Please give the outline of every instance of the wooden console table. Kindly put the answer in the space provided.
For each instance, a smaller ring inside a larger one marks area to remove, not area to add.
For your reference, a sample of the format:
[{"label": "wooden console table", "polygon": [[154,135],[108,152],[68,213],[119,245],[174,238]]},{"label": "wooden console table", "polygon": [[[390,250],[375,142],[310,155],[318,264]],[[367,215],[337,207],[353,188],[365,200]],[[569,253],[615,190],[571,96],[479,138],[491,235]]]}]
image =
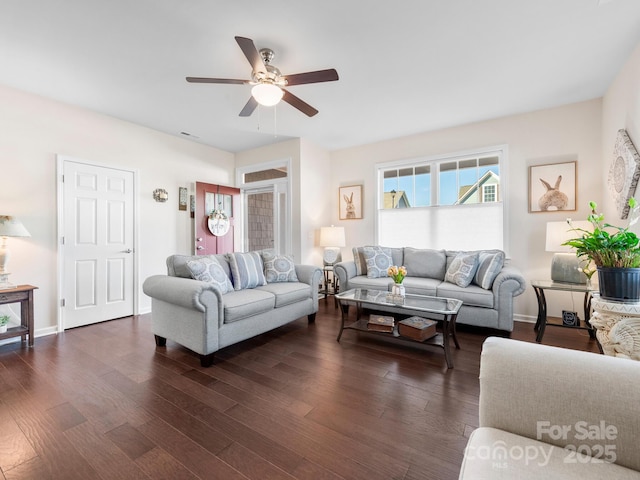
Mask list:
[{"label": "wooden console table", "polygon": [[591,324],[596,330],[596,335],[604,354],[619,357],[640,360],[640,303],[631,303],[611,302],[600,299],[599,295],[594,294],[592,301],[593,313],[591,319]]},{"label": "wooden console table", "polygon": [[0,333],[0,340],[21,336],[23,343],[28,335],[28,346],[32,347],[34,343],[34,319],[33,296],[33,291],[39,287],[28,285],[20,285],[16,288],[0,290],[0,304],[20,303],[21,307],[21,325],[14,327],[8,328],[6,333]]}]

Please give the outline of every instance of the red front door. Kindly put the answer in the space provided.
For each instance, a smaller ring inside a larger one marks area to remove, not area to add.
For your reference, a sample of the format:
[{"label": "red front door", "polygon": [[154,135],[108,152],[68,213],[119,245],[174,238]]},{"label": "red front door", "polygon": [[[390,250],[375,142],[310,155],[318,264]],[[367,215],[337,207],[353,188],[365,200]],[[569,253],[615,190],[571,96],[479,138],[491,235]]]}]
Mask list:
[{"label": "red front door", "polygon": [[[232,187],[196,182],[196,207],[195,211],[196,231],[196,254],[201,255],[234,252],[235,211],[239,201],[240,190]],[[213,210],[222,210],[228,218],[230,223],[228,232],[223,235],[214,235],[209,227],[209,216]]]}]

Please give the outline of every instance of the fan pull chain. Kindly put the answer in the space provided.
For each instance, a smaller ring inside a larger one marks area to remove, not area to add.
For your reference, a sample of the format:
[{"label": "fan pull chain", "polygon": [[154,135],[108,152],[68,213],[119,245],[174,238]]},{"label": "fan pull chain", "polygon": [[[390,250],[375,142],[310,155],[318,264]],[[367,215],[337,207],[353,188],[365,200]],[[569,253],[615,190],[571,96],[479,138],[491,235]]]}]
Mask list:
[{"label": "fan pull chain", "polygon": [[278,105],[274,106],[274,138],[277,138],[277,106]]}]

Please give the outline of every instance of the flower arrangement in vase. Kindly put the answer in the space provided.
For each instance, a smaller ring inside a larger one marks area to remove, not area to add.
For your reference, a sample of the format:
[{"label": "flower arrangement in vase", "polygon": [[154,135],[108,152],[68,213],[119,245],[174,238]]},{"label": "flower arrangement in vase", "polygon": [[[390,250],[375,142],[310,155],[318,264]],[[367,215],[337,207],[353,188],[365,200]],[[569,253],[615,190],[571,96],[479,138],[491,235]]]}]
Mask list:
[{"label": "flower arrangement in vase", "polygon": [[394,282],[394,286],[392,288],[392,294],[394,295],[405,296],[405,289],[402,283],[404,279],[407,274],[406,266],[400,266],[400,267],[393,265],[388,268],[387,272],[388,276],[392,278]]}]

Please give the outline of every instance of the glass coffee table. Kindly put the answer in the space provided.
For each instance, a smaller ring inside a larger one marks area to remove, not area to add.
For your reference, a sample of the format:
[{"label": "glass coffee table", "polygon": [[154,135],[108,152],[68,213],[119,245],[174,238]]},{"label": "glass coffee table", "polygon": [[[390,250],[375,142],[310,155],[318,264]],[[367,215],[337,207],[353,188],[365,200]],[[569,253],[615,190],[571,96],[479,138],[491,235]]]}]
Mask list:
[{"label": "glass coffee table", "polygon": [[[337,339],[339,343],[344,330],[351,329],[393,339],[400,342],[436,346],[443,349],[448,368],[453,368],[453,361],[450,354],[449,339],[452,336],[456,349],[460,348],[456,333],[455,324],[458,312],[462,305],[462,301],[455,299],[408,294],[403,297],[394,296],[389,292],[372,289],[363,289],[357,288],[336,295],[335,298],[340,306],[341,314],[341,327]],[[363,308],[394,315],[411,316],[416,315],[442,322],[442,331],[430,338],[420,341],[399,335],[396,323],[392,332],[380,332],[367,329],[368,318],[361,318]],[[356,322],[348,323],[349,305],[356,305]]]}]

